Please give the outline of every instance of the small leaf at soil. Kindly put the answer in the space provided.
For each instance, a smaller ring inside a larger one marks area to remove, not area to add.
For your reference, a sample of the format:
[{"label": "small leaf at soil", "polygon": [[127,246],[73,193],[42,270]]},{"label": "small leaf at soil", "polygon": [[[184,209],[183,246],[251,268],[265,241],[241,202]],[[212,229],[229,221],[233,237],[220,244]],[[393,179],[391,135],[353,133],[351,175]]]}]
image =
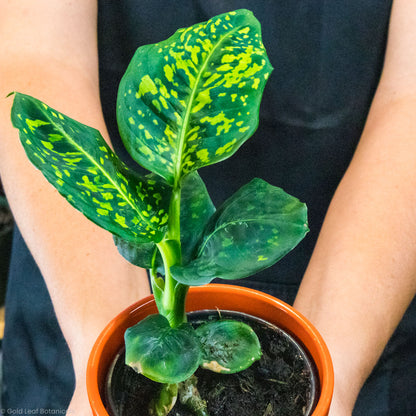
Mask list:
[{"label": "small leaf at soil", "polygon": [[261,358],[261,347],[257,336],[250,326],[241,322],[230,320],[220,320],[206,323],[197,328],[196,332],[200,340],[202,347],[202,362],[201,367],[220,373],[235,373],[243,370],[249,367],[257,360]]},{"label": "small leaf at soil", "polygon": [[171,328],[167,319],[161,315],[151,315],[146,318],[127,330],[125,334],[126,354],[126,364],[145,376],[154,381],[162,383],[178,383],[187,379],[194,373],[200,364],[201,360],[201,351],[198,339],[193,329],[189,324],[185,323],[176,328]]}]

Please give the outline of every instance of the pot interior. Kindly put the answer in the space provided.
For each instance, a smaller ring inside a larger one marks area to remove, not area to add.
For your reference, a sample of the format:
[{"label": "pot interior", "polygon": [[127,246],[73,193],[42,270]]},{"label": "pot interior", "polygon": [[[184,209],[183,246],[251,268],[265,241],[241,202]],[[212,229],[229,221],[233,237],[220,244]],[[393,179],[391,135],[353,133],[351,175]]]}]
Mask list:
[{"label": "pot interior", "polygon": [[[320,395],[312,416],[324,416],[328,415],[333,389],[334,375],[330,356],[327,348],[322,338],[315,328],[299,313],[289,305],[265,293],[242,287],[223,284],[211,284],[204,286],[191,288],[187,297],[186,308],[187,312],[208,309],[237,310],[250,315],[255,316],[277,326],[298,340],[302,340],[301,344],[316,366],[320,389]],[[87,372],[87,388],[92,410],[94,416],[109,416],[102,400],[102,387],[115,357],[120,351],[124,342],[124,333],[127,328],[134,325],[140,320],[157,311],[153,296],[149,296],[128,308],[110,322],[100,335],[90,355]]]},{"label": "pot interior", "polygon": [[[230,416],[275,415],[300,416],[311,415],[319,397],[319,379],[316,367],[308,353],[298,340],[278,327],[258,318],[245,314],[229,311],[208,310],[188,313],[188,320],[195,327],[208,320],[231,319],[242,321],[250,325],[257,334],[261,343],[263,354],[262,358],[246,370],[236,374],[226,375],[199,369],[196,374],[198,378],[198,388],[202,397],[207,400],[210,416],[225,415]],[[135,416],[139,414],[147,416],[147,409],[150,401],[159,391],[160,385],[147,379],[124,364],[124,348],[122,348],[114,359],[106,378],[105,388],[102,394],[109,416]],[[192,412],[178,401],[171,413],[175,416],[193,416]]]}]

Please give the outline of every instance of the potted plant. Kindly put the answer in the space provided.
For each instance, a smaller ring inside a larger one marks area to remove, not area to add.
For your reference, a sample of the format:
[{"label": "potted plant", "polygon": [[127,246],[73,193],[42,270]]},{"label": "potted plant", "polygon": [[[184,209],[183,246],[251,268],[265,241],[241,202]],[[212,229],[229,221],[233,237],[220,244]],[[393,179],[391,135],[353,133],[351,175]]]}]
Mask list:
[{"label": "potted plant", "polygon": [[[260,24],[248,10],[239,10],[214,17],[208,21],[180,30],[163,42],[142,47],[137,50],[120,84],[117,101],[117,119],[121,137],[132,158],[151,173],[143,175],[128,167],[116,156],[97,130],[79,123],[36,99],[20,93],[14,93],[12,123],[19,129],[21,141],[31,161],[72,205],[95,223],[111,232],[121,254],[135,265],[149,269],[153,297],[140,302],[113,321],[103,334],[113,331],[116,322],[123,321],[103,349],[113,353],[120,348],[120,334],[125,336],[125,362],[137,372],[158,383],[162,389],[150,403],[149,415],[167,415],[174,405],[179,392],[190,387],[192,402],[196,398],[198,410],[193,410],[194,414],[208,415],[203,398],[199,400],[194,374],[199,367],[225,374],[233,374],[249,368],[262,356],[262,346],[251,326],[239,319],[212,319],[200,325],[191,325],[185,312],[198,309],[197,298],[205,299],[213,287],[219,290],[201,309],[236,307],[235,301],[246,289],[206,285],[217,277],[229,280],[244,278],[272,265],[295,246],[308,231],[305,205],[275,186],[255,177],[216,209],[197,170],[230,157],[256,130],[262,93],[272,69],[261,40]],[[329,410],[332,377],[326,349],[320,337],[305,319],[287,305],[256,292],[243,311],[263,316],[272,303],[274,313],[282,317],[281,322],[272,321],[298,337],[315,360],[325,398],[316,407],[322,415]],[[108,370],[109,358],[98,364],[99,370],[91,370],[97,359],[97,348],[92,354],[89,380]],[[94,394],[95,387],[89,386],[94,415],[108,415]],[[293,320],[296,329],[288,328]],[[188,293],[190,286],[199,286]]]}]

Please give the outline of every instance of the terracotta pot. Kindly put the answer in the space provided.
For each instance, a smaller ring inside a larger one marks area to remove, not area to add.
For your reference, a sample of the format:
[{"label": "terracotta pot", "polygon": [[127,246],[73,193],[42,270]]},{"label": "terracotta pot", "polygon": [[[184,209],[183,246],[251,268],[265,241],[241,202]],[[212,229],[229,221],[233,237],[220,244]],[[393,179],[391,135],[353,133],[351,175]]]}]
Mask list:
[{"label": "terracotta pot", "polygon": [[[329,352],[322,338],[315,328],[297,311],[285,303],[273,297],[258,291],[236,286],[221,284],[210,284],[205,286],[191,288],[187,297],[186,308],[188,312],[207,309],[218,309],[238,311],[258,317],[279,327],[291,334],[302,343],[314,361],[317,369],[320,383],[320,396],[312,416],[324,416],[328,414],[333,391],[334,378],[332,364]],[[158,312],[152,295],[132,305],[112,320],[103,331],[97,340],[90,356],[87,369],[87,389],[92,411],[94,416],[108,416],[101,397],[100,390],[103,384],[110,365],[114,357],[123,345],[125,330],[150,314]]]}]

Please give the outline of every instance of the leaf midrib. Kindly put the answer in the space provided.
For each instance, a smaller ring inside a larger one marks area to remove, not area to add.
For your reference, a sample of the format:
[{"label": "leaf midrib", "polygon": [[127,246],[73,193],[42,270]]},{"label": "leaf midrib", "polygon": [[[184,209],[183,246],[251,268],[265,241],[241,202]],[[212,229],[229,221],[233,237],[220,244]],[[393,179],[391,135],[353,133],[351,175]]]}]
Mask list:
[{"label": "leaf midrib", "polygon": [[[271,218],[267,218],[260,220],[257,218],[250,218],[241,220],[234,220],[228,221],[222,224],[211,232],[203,242],[203,243],[198,251],[198,256],[202,253],[209,241],[216,233],[229,226],[235,225],[239,223],[250,223],[255,222],[270,223],[274,223],[276,222],[275,217]],[[304,227],[304,222],[301,226],[301,224],[297,224],[297,227],[302,228],[303,225]],[[280,217],[289,214],[282,214],[278,216]],[[291,225],[295,224],[293,221]]]},{"label": "leaf midrib", "polygon": [[84,154],[91,163],[101,171],[101,172],[114,187],[123,198],[130,206],[139,216],[142,220],[147,223],[137,206],[132,203],[127,196],[120,187],[99,163],[81,146],[68,135],[66,131],[60,126],[54,122],[47,112],[44,112],[46,118],[51,124],[53,126],[76,148],[83,154]]},{"label": "leaf midrib", "polygon": [[221,37],[213,49],[209,53],[199,71],[195,82],[195,86],[187,102],[183,125],[181,131],[179,142],[178,150],[176,156],[176,165],[174,173],[174,181],[176,186],[181,177],[182,158],[186,142],[185,138],[187,134],[189,118],[193,107],[192,105],[203,73],[209,62],[211,57],[217,48],[222,44],[223,40],[235,33],[241,27],[237,27],[225,35]]}]

